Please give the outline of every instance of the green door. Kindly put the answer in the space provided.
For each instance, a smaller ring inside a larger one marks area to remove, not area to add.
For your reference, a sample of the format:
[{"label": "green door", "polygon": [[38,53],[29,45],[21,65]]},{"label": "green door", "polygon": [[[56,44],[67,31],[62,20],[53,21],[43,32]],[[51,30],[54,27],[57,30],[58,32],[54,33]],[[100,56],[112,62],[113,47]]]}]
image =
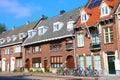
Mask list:
[{"label": "green door", "polygon": [[108,62],[109,74],[116,74],[115,67],[115,62],[114,64],[115,56],[108,56]]}]

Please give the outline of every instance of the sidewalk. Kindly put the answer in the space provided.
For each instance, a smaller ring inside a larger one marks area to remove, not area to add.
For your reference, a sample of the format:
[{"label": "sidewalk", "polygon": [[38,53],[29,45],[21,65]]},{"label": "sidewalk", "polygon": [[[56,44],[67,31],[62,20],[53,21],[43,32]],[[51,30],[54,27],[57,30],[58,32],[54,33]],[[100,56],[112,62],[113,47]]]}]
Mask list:
[{"label": "sidewalk", "polygon": [[33,78],[37,77],[38,78],[39,77],[40,79],[40,77],[44,78],[42,77],[47,78],[56,78],[60,79],[61,78],[67,80],[98,80],[98,78],[94,77],[80,77],[68,75],[62,76],[64,75],[59,75],[52,73],[29,73],[21,72],[23,73],[17,72],[2,72],[1,71],[0,76],[20,76],[31,77],[35,77]]}]

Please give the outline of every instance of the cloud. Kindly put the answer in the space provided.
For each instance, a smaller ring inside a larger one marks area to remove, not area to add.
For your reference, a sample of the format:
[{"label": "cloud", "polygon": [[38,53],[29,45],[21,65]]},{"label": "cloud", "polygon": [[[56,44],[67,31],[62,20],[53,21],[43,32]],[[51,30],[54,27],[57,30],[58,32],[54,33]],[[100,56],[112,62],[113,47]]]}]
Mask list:
[{"label": "cloud", "polygon": [[33,11],[37,10],[41,10],[41,7],[37,6],[34,6],[32,3],[32,5],[27,3],[25,4],[15,1],[9,0],[1,0],[0,3],[0,7],[2,10],[3,11],[14,14],[16,18],[27,17],[31,15]]}]

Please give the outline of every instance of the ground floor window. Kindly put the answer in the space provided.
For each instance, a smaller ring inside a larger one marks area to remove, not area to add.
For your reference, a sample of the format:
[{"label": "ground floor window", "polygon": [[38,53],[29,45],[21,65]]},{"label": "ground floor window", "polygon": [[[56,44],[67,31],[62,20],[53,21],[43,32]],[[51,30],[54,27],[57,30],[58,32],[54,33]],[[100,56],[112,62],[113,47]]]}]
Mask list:
[{"label": "ground floor window", "polygon": [[94,55],[94,68],[98,70],[101,70],[101,66],[100,59],[100,55]]},{"label": "ground floor window", "polygon": [[60,56],[52,56],[51,59],[51,67],[53,68],[57,68],[62,67],[62,57]]},{"label": "ground floor window", "polygon": [[92,66],[92,59],[90,55],[87,55],[86,58],[86,67]]},{"label": "ground floor window", "polygon": [[83,68],[84,70],[84,56],[79,56],[79,66]]},{"label": "ground floor window", "polygon": [[42,67],[41,58],[40,57],[38,58],[33,58],[32,61],[32,67],[35,68],[41,68]]},{"label": "ground floor window", "polygon": [[16,67],[22,67],[22,58],[16,58]]}]

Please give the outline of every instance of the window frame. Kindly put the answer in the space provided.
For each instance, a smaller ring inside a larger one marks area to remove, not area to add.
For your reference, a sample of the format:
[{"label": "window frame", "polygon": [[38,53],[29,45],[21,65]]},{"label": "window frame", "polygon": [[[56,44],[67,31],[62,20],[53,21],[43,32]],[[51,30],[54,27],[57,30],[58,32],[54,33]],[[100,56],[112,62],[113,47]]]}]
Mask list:
[{"label": "window frame", "polygon": [[[85,44],[84,39],[84,33],[78,33],[77,36],[77,46],[80,47],[84,47]],[[78,37],[78,35],[79,35],[79,36]],[[81,45],[81,43],[82,43],[82,44]]]}]

